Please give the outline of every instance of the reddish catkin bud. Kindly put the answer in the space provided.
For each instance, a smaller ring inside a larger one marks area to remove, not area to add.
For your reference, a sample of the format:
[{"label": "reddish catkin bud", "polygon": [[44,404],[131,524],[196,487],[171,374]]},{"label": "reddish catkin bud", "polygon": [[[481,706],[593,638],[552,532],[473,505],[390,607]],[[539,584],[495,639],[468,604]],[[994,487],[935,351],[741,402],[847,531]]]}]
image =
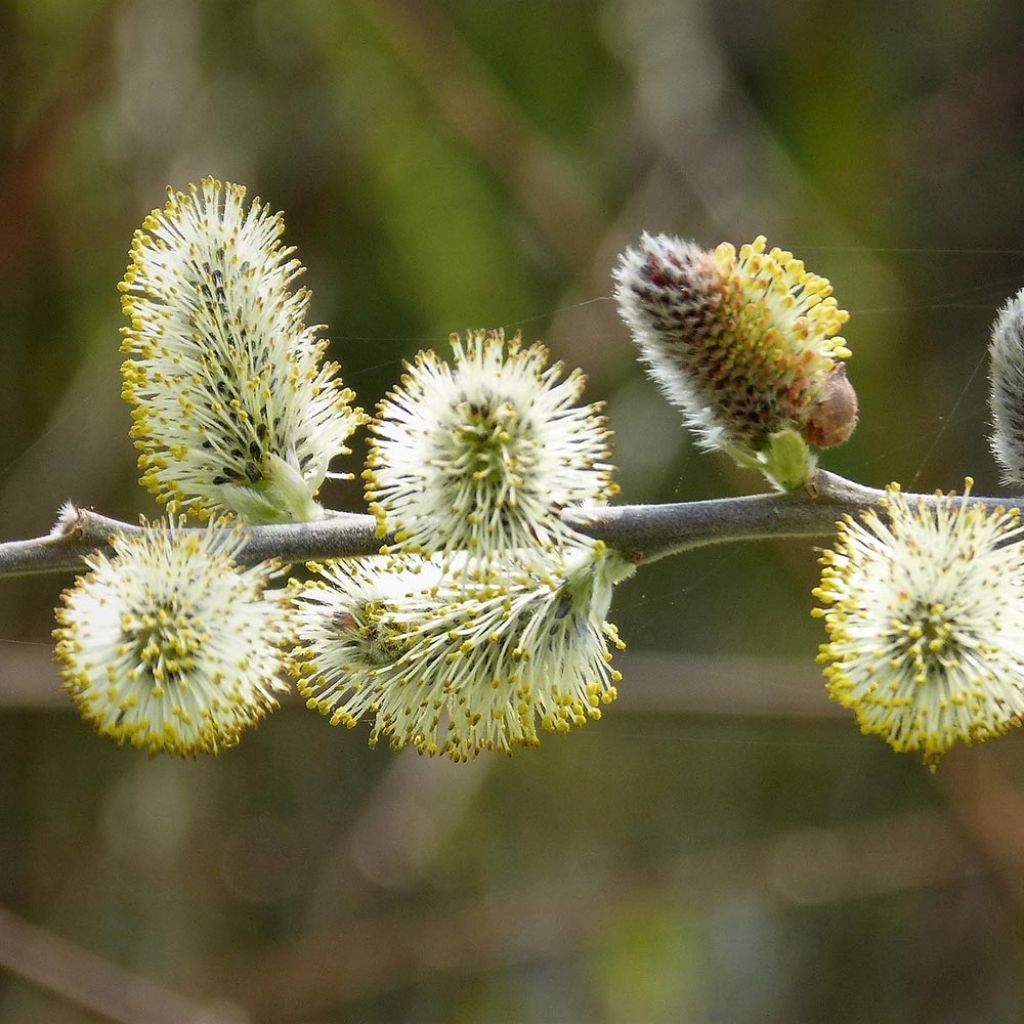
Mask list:
[{"label": "reddish catkin bud", "polygon": [[[625,251],[614,273],[618,306],[650,371],[671,403],[679,407],[702,447],[728,451],[740,464],[758,467],[782,487],[800,486],[812,475],[815,461],[807,446],[830,447],[847,439],[856,424],[857,402],[842,361],[851,354],[839,332],[849,315],[836,304],[829,281],[806,270],[803,263],[778,247],[767,251],[763,236],[738,250],[726,243],[709,252],[676,237],[644,235],[637,248]],[[789,470],[782,472],[773,454],[785,448]]]}]

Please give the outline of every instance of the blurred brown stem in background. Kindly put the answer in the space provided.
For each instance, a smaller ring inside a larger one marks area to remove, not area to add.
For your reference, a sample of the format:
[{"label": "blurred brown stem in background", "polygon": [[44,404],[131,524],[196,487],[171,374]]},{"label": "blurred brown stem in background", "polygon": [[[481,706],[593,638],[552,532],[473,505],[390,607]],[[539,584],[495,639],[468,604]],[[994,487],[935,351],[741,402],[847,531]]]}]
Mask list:
[{"label": "blurred brown stem in background", "polygon": [[31,924],[0,906],[0,965],[8,971],[78,1007],[119,1024],[237,1024],[237,1017],[223,1017],[215,1011],[192,1002],[160,985],[122,968],[44,928]]},{"label": "blurred brown stem in background", "polygon": [[406,909],[311,934],[293,944],[226,961],[216,975],[214,987],[271,1021],[302,1017],[381,992],[420,983],[428,975],[466,976],[536,960],[567,957],[605,921],[624,911],[668,903],[703,913],[738,899],[779,908],[877,897],[912,889],[955,884],[978,874],[979,866],[943,815],[918,811],[890,818],[823,829],[799,829],[777,834],[764,841],[717,847],[616,873],[553,878],[520,889],[495,893],[457,908],[435,907],[416,912]]},{"label": "blurred brown stem in background", "polygon": [[0,179],[0,208],[5,212],[0,219],[0,278],[31,271],[25,259],[25,252],[34,221],[34,211],[50,180],[50,166],[79,115],[105,86],[108,80],[110,39],[122,0],[111,0],[98,7],[95,26],[61,77],[56,90],[40,108],[16,140]]}]

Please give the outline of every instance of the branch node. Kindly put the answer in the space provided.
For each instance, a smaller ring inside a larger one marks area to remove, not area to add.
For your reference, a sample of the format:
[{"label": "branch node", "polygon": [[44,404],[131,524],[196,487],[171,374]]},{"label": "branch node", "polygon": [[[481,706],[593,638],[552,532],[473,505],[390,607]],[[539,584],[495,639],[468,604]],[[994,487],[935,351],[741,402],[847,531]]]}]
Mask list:
[{"label": "branch node", "polygon": [[85,537],[84,520],[84,512],[69,500],[62,504],[58,512],[57,519],[49,534],[50,537],[72,537],[76,539],[81,539]]}]

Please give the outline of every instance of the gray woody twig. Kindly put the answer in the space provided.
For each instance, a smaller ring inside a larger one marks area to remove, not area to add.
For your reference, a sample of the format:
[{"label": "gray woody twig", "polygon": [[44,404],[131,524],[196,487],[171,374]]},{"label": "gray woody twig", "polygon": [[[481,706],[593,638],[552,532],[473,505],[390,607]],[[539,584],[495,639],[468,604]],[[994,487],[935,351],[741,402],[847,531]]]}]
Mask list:
[{"label": "gray woody twig", "polygon": [[[707,544],[780,537],[826,537],[832,534],[836,520],[876,505],[885,493],[820,470],[813,489],[781,494],[769,494],[660,505],[636,505],[567,509],[561,515],[569,525],[616,548],[634,562],[642,563]],[[372,516],[349,513],[335,513],[318,522],[246,527],[248,539],[238,556],[243,565],[274,558],[286,563],[375,554],[381,545]],[[51,534],[35,539],[0,543],[0,577],[80,570],[82,557],[97,549],[109,548],[110,539],[117,532],[134,532],[141,528],[85,509],[67,508]],[[970,499],[990,507],[1021,507],[1017,500],[974,496]],[[925,503],[934,501],[933,495],[919,495]]]}]

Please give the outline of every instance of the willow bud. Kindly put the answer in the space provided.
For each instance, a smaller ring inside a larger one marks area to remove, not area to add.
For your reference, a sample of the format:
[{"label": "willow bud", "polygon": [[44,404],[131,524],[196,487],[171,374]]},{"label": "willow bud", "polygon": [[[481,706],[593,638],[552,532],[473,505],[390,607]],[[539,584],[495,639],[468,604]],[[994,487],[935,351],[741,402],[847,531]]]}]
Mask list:
[{"label": "willow bud", "polygon": [[828,447],[846,440],[856,424],[857,402],[841,361],[852,355],[838,332],[849,316],[838,307],[828,280],[809,272],[791,253],[775,248],[767,251],[763,235],[738,251],[727,243],[710,252],[677,237],[644,235],[637,248],[625,251],[614,274],[620,312],[631,331],[652,377],[658,382],[669,401],[680,408],[702,447],[727,451],[740,464],[758,468],[784,490],[803,485],[814,474],[815,460],[811,447]]}]

